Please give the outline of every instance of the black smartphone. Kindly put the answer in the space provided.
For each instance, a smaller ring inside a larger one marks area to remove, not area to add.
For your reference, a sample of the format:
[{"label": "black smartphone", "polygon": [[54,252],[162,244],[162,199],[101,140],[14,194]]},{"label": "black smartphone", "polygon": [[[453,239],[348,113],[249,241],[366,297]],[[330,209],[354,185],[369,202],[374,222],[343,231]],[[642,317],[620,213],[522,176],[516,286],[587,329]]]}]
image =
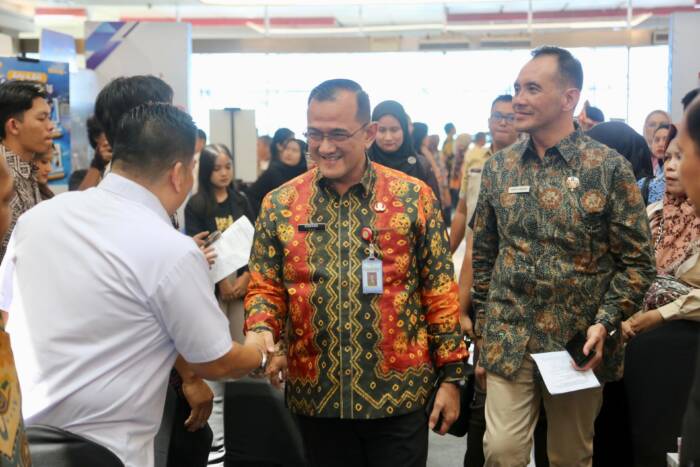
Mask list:
[{"label": "black smartphone", "polygon": [[589,353],[587,356],[583,354],[583,348],[587,339],[583,332],[579,332],[564,346],[578,367],[583,367],[594,357],[596,353],[594,349],[590,349]]},{"label": "black smartphone", "polygon": [[208,235],[206,239],[205,240],[203,247],[205,248],[209,246],[221,237],[221,232],[217,230]]}]

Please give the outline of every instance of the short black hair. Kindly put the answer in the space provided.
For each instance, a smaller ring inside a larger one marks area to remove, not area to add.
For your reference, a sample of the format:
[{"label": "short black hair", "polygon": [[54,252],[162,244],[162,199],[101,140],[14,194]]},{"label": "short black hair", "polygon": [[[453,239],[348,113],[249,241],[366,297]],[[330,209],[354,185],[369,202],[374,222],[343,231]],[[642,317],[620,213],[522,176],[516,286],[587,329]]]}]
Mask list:
[{"label": "short black hair", "polygon": [[160,176],[178,161],[188,165],[193,158],[196,135],[196,127],[190,115],[172,105],[163,103],[147,103],[133,108],[123,115],[115,131],[113,151],[115,160],[126,171],[154,180]]},{"label": "short black hair", "polygon": [[96,149],[97,147],[99,137],[104,133],[104,129],[95,116],[94,115],[87,120],[87,125],[88,137],[89,143],[93,149]]},{"label": "short black hair", "polygon": [[21,80],[11,80],[0,84],[0,139],[6,138],[5,129],[5,125],[10,118],[22,119],[24,112],[32,108],[34,99],[39,98],[47,99],[48,96],[43,85],[37,82]]},{"label": "short black hair", "polygon": [[685,95],[681,100],[681,102],[683,106],[683,110],[685,111],[693,101],[700,93],[700,88],[696,88],[685,94]]},{"label": "short black hair", "polygon": [[203,140],[206,144],[207,139],[207,135],[205,131],[199,128],[197,130],[197,138]]},{"label": "short black hair", "polygon": [[135,107],[148,102],[171,103],[173,98],[173,90],[169,85],[159,78],[148,75],[139,75],[128,77],[120,77],[113,80],[104,87],[98,95],[95,104],[95,115],[103,128],[110,145],[114,146],[114,136],[121,117]]},{"label": "short black hair", "polygon": [[586,117],[595,122],[601,123],[605,121],[604,113],[598,108],[597,107],[589,106],[585,111]]},{"label": "short black hair", "polygon": [[700,99],[696,98],[689,103],[686,112],[686,123],[687,127],[686,130],[695,145],[696,153],[700,153]]},{"label": "short black hair", "polygon": [[670,131],[670,125],[668,124],[660,124],[654,131],[653,135],[654,135],[660,130],[665,130],[663,129]]},{"label": "short black hair", "polygon": [[455,125],[452,123],[450,122],[444,125],[444,129],[445,133],[448,133],[454,130],[455,130]]},{"label": "short black hair", "polygon": [[532,57],[537,58],[543,56],[554,56],[557,58],[559,73],[563,81],[574,86],[576,89],[581,90],[583,86],[583,70],[580,61],[573,56],[568,50],[559,47],[546,45],[538,48],[531,52]]},{"label": "short black hair", "polygon": [[493,100],[491,108],[493,108],[498,102],[502,102],[511,103],[513,99],[512,95],[508,94],[504,94],[498,96]]},{"label": "short black hair", "polygon": [[355,118],[359,122],[364,124],[370,122],[371,116],[371,109],[369,97],[368,95],[357,82],[347,79],[332,79],[323,82],[314,88],[310,93],[307,104],[314,100],[321,102],[326,101],[331,101],[335,100],[337,93],[342,90],[351,92],[355,94],[357,103],[357,110]]}]

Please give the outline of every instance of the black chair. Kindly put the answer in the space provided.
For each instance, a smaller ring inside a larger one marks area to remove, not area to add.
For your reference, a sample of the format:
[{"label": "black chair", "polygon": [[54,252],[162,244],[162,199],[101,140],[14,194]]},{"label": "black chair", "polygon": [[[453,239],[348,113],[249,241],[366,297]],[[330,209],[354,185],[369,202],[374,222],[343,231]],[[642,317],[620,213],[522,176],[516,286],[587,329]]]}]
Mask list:
[{"label": "black chair", "polygon": [[304,467],[306,463],[304,458],[303,443],[294,418],[285,406],[283,394],[264,380],[245,379],[239,381],[227,383],[225,389],[224,418],[226,457],[225,458],[225,467]]},{"label": "black chair", "polygon": [[695,371],[695,360],[700,332],[700,323],[682,320],[667,323],[660,327],[634,337],[626,347],[624,383],[627,394],[635,467],[654,467],[666,465],[666,452],[677,452],[677,437],[681,435],[683,417]]},{"label": "black chair", "polygon": [[55,427],[43,425],[31,425],[26,430],[33,467],[82,467],[89,466],[112,467],[125,467],[120,459],[110,450],[96,443],[76,434]]}]

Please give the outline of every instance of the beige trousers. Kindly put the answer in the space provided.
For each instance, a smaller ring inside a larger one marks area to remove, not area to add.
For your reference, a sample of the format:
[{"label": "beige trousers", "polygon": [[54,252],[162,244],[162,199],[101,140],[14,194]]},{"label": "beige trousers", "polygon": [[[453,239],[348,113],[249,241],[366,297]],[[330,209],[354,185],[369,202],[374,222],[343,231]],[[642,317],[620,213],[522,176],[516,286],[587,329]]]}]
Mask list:
[{"label": "beige trousers", "polygon": [[524,358],[522,366],[511,380],[487,372],[487,396],[485,409],[486,427],[483,443],[486,467],[525,467],[529,464],[534,430],[539,415],[540,399],[544,403],[547,419],[547,446],[549,462],[552,467],[587,467],[592,466],[594,423],[602,404],[602,387],[558,395],[550,395],[543,383],[534,378],[535,363],[529,355]]}]

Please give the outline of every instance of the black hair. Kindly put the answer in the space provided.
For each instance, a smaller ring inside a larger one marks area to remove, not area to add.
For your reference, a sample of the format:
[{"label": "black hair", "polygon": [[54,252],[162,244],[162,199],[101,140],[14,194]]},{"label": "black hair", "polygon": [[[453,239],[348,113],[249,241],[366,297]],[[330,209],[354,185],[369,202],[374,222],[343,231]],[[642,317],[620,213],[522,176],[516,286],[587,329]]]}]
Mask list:
[{"label": "black hair", "polygon": [[493,108],[497,103],[502,102],[511,103],[513,99],[512,95],[508,94],[498,95],[493,101],[491,107]]},{"label": "black hair", "polygon": [[279,150],[277,145],[283,145],[285,141],[295,136],[293,131],[287,128],[280,128],[275,131],[273,138],[270,143],[270,160],[273,161],[279,160]]},{"label": "black hair", "polygon": [[681,102],[683,106],[683,110],[686,111],[695,98],[700,94],[700,87],[692,90],[685,94],[686,95],[682,98]]},{"label": "black hair", "polygon": [[197,138],[200,139],[204,140],[205,144],[207,140],[207,134],[202,129],[198,128],[197,131]]},{"label": "black hair", "polygon": [[12,118],[22,119],[25,112],[32,108],[34,99],[39,98],[47,99],[48,96],[43,85],[37,82],[20,80],[11,80],[0,84],[0,139],[6,138],[5,129],[7,121]]},{"label": "black hair", "polygon": [[139,75],[130,77],[120,77],[113,80],[104,87],[98,95],[95,104],[95,116],[103,128],[110,145],[114,146],[115,134],[121,117],[135,107],[147,103],[162,103],[171,104],[173,97],[173,90],[169,85],[159,78],[148,75]]},{"label": "black hair", "polygon": [[449,133],[454,130],[455,130],[455,126],[452,122],[445,124],[444,129],[445,133]]},{"label": "black hair", "polygon": [[68,187],[69,191],[77,191],[84,179],[87,174],[87,169],[80,169],[72,172],[69,178]]},{"label": "black hair", "polygon": [[161,103],[147,103],[131,109],[122,116],[114,134],[114,144],[113,148],[114,160],[121,164],[125,170],[153,180],[157,178],[171,167],[175,162],[181,162],[186,165],[190,163],[194,155],[196,127],[188,114],[169,104]]},{"label": "black hair", "polygon": [[424,138],[428,136],[429,129],[426,123],[420,122],[413,122],[413,131],[411,137],[413,143],[413,147],[416,152],[420,152],[420,151]]},{"label": "black hair", "polygon": [[320,102],[335,100],[338,91],[344,90],[354,93],[356,97],[357,105],[356,120],[360,123],[365,124],[370,122],[371,114],[371,108],[368,94],[363,90],[359,84],[354,81],[347,79],[333,79],[322,82],[311,91],[308,100],[309,105],[313,99]]},{"label": "black hair", "polygon": [[686,122],[688,134],[695,145],[696,153],[700,153],[700,99],[695,98],[688,106],[686,113]]},{"label": "black hair", "polygon": [[653,135],[655,135],[658,131],[663,129],[671,131],[670,130],[670,125],[668,124],[661,124],[655,129]]},{"label": "black hair", "polygon": [[474,136],[474,141],[485,141],[486,139],[486,133],[482,132],[477,132]]},{"label": "black hair", "polygon": [[605,121],[604,113],[598,108],[597,107],[589,106],[585,111],[586,117],[595,122],[596,122],[600,123]]},{"label": "black hair", "polygon": [[98,141],[99,137],[104,133],[104,129],[95,116],[94,115],[87,120],[88,142],[95,151],[97,149]]},{"label": "black hair", "polygon": [[555,46],[542,46],[532,51],[531,55],[535,58],[547,55],[557,57],[559,73],[563,81],[574,86],[576,89],[581,90],[583,86],[583,71],[581,63],[568,50]]}]

